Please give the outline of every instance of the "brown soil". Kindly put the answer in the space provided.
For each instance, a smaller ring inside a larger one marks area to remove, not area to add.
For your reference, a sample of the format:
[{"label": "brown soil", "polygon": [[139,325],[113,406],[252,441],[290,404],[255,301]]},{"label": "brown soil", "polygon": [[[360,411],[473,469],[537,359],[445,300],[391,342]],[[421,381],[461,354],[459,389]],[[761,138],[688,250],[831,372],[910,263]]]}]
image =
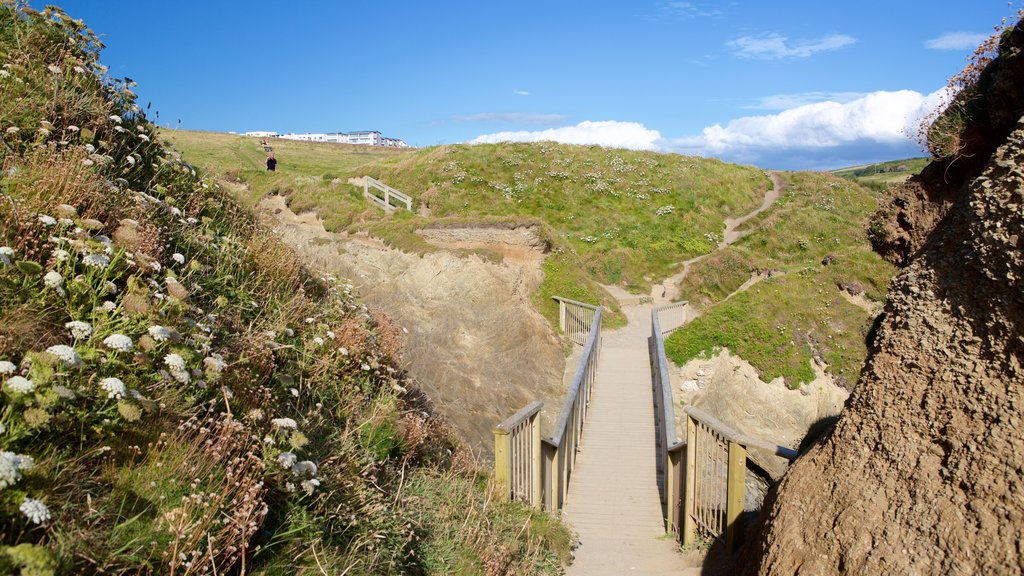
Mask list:
[{"label": "brown soil", "polygon": [[[885,210],[880,247],[907,267],[892,281],[884,314],[857,389],[832,433],[797,461],[780,484],[763,517],[764,526],[752,544],[748,574],[1019,574],[1024,572],[1024,258],[1024,123],[1018,123],[995,154],[978,153],[985,170],[944,181],[928,175],[913,180],[896,195],[896,209]],[[1015,48],[1000,70],[1017,69],[1014,86],[1019,87],[1024,76],[1024,61]]]},{"label": "brown soil", "polygon": [[543,242],[531,227],[507,227],[423,230],[426,240],[445,249],[480,249],[500,253],[506,258],[499,265],[473,255],[461,257],[445,250],[420,256],[391,249],[371,237],[328,233],[314,213],[294,215],[280,196],[266,198],[259,206],[279,235],[296,248],[310,266],[349,280],[367,305],[378,308],[396,320],[406,331],[404,362],[409,373],[434,404],[437,411],[453,423],[468,446],[485,458],[493,451],[492,427],[536,398],[545,401],[544,420],[552,420],[560,408],[565,389],[562,383],[565,362],[561,343],[545,319],[532,308],[529,298],[542,279]]}]

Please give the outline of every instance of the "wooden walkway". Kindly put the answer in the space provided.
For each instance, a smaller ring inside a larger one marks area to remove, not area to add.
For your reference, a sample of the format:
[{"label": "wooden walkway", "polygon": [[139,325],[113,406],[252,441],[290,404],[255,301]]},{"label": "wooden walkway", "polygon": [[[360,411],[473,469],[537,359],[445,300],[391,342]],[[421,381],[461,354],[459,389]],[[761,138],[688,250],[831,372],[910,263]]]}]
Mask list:
[{"label": "wooden walkway", "polygon": [[623,309],[630,321],[626,328],[604,334],[596,381],[580,450],[563,510],[563,518],[577,533],[580,541],[573,564],[566,570],[569,575],[593,576],[630,574],[643,575],[700,575],[699,558],[683,557],[674,538],[666,535],[657,480],[653,400],[647,341],[650,331],[650,307],[630,306]]}]

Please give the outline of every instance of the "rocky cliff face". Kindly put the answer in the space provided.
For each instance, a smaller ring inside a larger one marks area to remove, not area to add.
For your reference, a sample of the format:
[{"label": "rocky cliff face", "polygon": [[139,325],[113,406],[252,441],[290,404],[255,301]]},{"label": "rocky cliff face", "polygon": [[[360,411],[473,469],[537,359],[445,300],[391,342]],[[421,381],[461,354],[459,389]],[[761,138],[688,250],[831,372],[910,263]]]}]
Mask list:
[{"label": "rocky cliff face", "polygon": [[968,127],[985,138],[972,140],[973,157],[950,170],[951,163],[936,164],[897,193],[878,227],[878,248],[906,268],[894,279],[873,347],[856,390],[834,431],[798,460],[770,498],[758,533],[749,544],[748,574],[1018,574],[1024,571],[1024,329],[1024,122],[1021,116],[1024,57],[1018,56],[1024,33],[1019,26],[1005,38],[997,68],[987,78],[987,125]]}]

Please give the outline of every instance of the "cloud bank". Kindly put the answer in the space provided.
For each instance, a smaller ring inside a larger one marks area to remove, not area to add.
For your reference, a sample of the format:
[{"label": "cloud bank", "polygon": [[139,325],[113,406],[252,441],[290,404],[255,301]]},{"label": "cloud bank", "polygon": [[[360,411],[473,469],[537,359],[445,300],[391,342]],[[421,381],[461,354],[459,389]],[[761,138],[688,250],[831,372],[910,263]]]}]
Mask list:
[{"label": "cloud bank", "polygon": [[827,101],[800,105],[777,113],[737,118],[723,125],[717,124],[705,127],[699,134],[666,139],[657,131],[635,122],[603,121],[535,131],[502,132],[478,136],[471,143],[558,141],[564,143],[671,152],[721,158],[726,161],[751,164],[766,168],[793,169],[827,169],[921,154],[913,138],[921,119],[947,101],[945,88],[927,95],[909,90],[872,92],[843,102]]},{"label": "cloud bank", "polygon": [[927,40],[924,44],[926,48],[937,50],[972,50],[978,47],[982,42],[988,38],[987,34],[967,32],[950,32],[936,38]]},{"label": "cloud bank", "polygon": [[638,150],[658,150],[662,137],[658,131],[649,129],[640,123],[612,121],[585,121],[576,125],[537,131],[508,131],[482,135],[471,141],[472,144],[506,142],[531,142],[552,141],[570,144],[585,145],[597,145]]},{"label": "cloud bank", "polygon": [[787,37],[774,33],[770,33],[759,36],[744,36],[727,42],[726,46],[732,50],[735,55],[741,58],[756,59],[763,59],[806,58],[821,52],[833,51],[855,43],[857,39],[849,35],[838,34],[828,35],[818,39],[790,41]]}]

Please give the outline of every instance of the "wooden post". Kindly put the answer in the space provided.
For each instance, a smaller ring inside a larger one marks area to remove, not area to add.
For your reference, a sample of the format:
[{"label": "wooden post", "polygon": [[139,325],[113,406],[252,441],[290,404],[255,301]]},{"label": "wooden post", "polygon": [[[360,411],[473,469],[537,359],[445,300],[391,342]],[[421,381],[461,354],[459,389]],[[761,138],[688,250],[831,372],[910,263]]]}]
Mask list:
[{"label": "wooden post", "polygon": [[728,475],[725,542],[727,551],[732,552],[735,548],[739,527],[739,520],[744,508],[744,501],[746,466],[746,450],[744,446],[734,441],[729,441],[728,450]]},{"label": "wooden post", "polygon": [[496,426],[493,430],[495,439],[495,483],[499,491],[503,493],[505,499],[509,499],[511,492],[510,478],[511,456],[511,438],[508,430]]},{"label": "wooden post", "polygon": [[686,454],[685,482],[683,520],[683,531],[682,538],[684,547],[693,544],[696,534],[696,527],[693,517],[696,480],[696,425],[691,416],[687,415],[687,443],[685,448]]},{"label": "wooden post", "polygon": [[532,432],[532,445],[531,456],[533,477],[532,482],[532,503],[535,508],[542,509],[541,470],[543,460],[541,452],[540,417],[538,412],[531,417],[530,421]]},{"label": "wooden post", "polygon": [[566,303],[560,300],[559,303],[559,327],[565,334],[566,330]]}]

